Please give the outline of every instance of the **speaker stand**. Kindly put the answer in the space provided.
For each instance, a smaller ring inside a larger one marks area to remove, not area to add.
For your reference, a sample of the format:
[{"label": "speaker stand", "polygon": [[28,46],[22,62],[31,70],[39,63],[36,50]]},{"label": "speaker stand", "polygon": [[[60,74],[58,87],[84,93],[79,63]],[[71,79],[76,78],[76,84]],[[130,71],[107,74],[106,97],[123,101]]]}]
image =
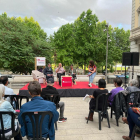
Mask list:
[{"label": "speaker stand", "polygon": [[126,64],[125,67],[125,83],[124,87],[126,88],[127,87],[126,82]]},{"label": "speaker stand", "polygon": [[134,76],[134,65],[132,68],[132,80]]}]

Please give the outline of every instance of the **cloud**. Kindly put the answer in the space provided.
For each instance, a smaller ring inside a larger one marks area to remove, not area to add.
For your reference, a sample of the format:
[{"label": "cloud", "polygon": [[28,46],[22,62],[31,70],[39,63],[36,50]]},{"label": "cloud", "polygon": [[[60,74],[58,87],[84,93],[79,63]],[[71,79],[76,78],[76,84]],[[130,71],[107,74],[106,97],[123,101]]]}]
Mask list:
[{"label": "cloud", "polygon": [[110,24],[114,27],[118,26],[121,24],[123,28],[128,29],[130,29],[131,21],[131,16],[132,0],[121,0],[116,0],[118,1],[112,0],[0,0],[0,14],[5,12],[9,15],[7,16],[12,16],[19,17],[17,16],[25,17],[25,16],[29,17],[33,16],[35,20],[39,22],[40,26],[46,31],[48,35],[53,34],[53,32],[57,30],[57,28],[58,28],[67,23],[70,23],[77,19],[82,12],[87,10],[90,9],[97,15],[100,21],[106,20]]}]

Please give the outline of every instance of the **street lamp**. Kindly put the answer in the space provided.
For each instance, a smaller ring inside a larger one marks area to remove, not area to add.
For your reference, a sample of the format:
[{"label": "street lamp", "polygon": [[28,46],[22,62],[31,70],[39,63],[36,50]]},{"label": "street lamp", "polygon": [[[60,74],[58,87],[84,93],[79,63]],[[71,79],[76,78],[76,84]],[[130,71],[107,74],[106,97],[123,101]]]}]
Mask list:
[{"label": "street lamp", "polygon": [[105,25],[106,29],[103,31],[107,31],[107,40],[106,53],[106,73],[105,78],[107,84],[107,68],[108,56],[108,36],[109,38],[108,34],[108,30],[109,24],[107,24]]}]

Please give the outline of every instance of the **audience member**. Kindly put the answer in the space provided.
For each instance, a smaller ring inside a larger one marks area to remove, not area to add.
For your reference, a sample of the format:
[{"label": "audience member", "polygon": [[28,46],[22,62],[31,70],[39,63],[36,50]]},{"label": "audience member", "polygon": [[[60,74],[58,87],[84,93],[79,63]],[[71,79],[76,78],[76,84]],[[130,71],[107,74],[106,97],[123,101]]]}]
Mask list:
[{"label": "audience member", "polygon": [[[26,134],[27,136],[24,125],[22,118],[22,114],[25,112],[29,112],[46,111],[51,111],[53,114],[53,116],[51,124],[51,131],[48,132],[48,126],[46,122],[49,122],[49,118],[46,116],[44,119],[42,126],[42,137],[44,138],[48,138],[49,136],[50,140],[54,140],[55,138],[55,136],[54,123],[58,120],[59,114],[56,110],[56,108],[55,104],[49,101],[44,100],[41,96],[40,98],[41,92],[41,87],[39,83],[40,82],[34,81],[32,82],[30,82],[28,88],[29,93],[32,97],[31,101],[28,102],[21,106],[20,113],[18,117],[19,122],[21,125],[21,131],[23,138]],[[28,123],[28,128],[30,129],[26,131],[28,131],[28,137],[34,138],[33,137],[33,135],[31,130],[32,126],[31,122],[29,118],[25,118],[26,123]]]},{"label": "audience member", "polygon": [[75,84],[76,74],[76,69],[74,69],[72,63],[69,70],[69,75],[71,75],[73,79],[73,83]]},{"label": "audience member", "polygon": [[[48,94],[54,94],[59,95],[58,90],[57,92],[56,88],[53,87],[54,83],[54,80],[51,78],[49,78],[48,81],[46,88],[43,88],[41,93],[41,97],[43,97],[45,101],[46,97],[44,97]],[[64,122],[68,119],[66,118],[64,118],[64,109],[65,105],[64,102],[59,102],[60,113],[60,117],[58,122]]]},{"label": "audience member", "polygon": [[47,82],[49,78],[53,78],[54,79],[53,75],[53,71],[51,67],[51,65],[52,64],[48,63],[48,67],[45,68],[43,72],[44,72],[44,75],[46,75],[46,76]]},{"label": "audience member", "polygon": [[108,100],[109,102],[109,104],[111,107],[114,99],[114,96],[121,91],[125,90],[121,87],[122,83],[122,80],[120,78],[116,78],[115,80],[114,78],[114,84],[116,88],[114,89],[112,89],[111,93],[112,93]]},{"label": "audience member", "polygon": [[0,81],[5,87],[5,95],[15,95],[14,91],[13,90],[13,89],[7,87],[8,85],[8,77],[6,76],[2,76],[0,77]]},{"label": "audience member", "polygon": [[59,84],[61,87],[61,76],[64,75],[65,75],[65,71],[64,68],[63,68],[61,63],[59,63],[59,65],[57,69],[56,68],[57,78],[59,78]]},{"label": "audience member", "polygon": [[136,126],[140,127],[140,115],[136,113],[135,114],[135,109],[133,112],[133,108],[129,108],[128,113],[128,114],[127,118],[123,117],[122,119],[124,122],[125,123],[129,125],[129,136],[123,136],[122,138],[125,140],[131,140],[132,133],[135,125],[138,125]]},{"label": "audience member", "polygon": [[[0,111],[7,111],[11,112],[16,113],[16,112],[8,101],[6,101],[3,99],[5,91],[5,88],[3,84],[0,84]],[[3,116],[3,121],[5,132],[4,130],[5,134],[6,137],[10,137],[12,135],[11,124],[11,116],[10,116],[6,114],[4,115]],[[20,134],[20,132],[18,135],[13,138],[16,140],[22,140],[22,138]],[[15,121],[15,125],[16,123],[15,128],[18,129],[17,123],[18,124],[16,120]],[[0,130],[1,128],[1,123],[0,125]],[[1,134],[1,130],[0,132]]]},{"label": "audience member", "polygon": [[[98,96],[99,95],[104,93],[108,93],[108,90],[104,88],[106,88],[106,83],[104,79],[100,79],[98,82],[99,89],[95,90],[93,93],[93,95],[90,95],[91,100],[90,101],[89,106],[89,110],[94,110],[95,110],[96,106],[96,99]],[[102,108],[102,104],[104,99],[101,97],[99,99],[98,105],[98,109],[101,110]],[[94,111],[91,113],[90,112],[89,120],[92,121],[93,121],[93,119]],[[86,121],[88,118],[89,117],[85,117]]]},{"label": "audience member", "polygon": [[[139,85],[137,80],[133,79],[131,81],[130,79],[129,85],[126,89],[127,92],[128,90],[129,94],[131,92],[140,91],[139,87],[138,89],[138,85]],[[134,98],[134,94],[131,94],[130,97],[131,102]]]}]

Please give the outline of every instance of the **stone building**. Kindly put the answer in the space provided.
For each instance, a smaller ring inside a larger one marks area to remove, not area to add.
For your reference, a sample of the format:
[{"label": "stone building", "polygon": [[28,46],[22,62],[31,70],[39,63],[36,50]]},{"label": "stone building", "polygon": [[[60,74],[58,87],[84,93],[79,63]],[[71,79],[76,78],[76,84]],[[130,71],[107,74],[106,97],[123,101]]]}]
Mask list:
[{"label": "stone building", "polygon": [[[130,42],[131,42],[130,49],[131,52],[139,52],[140,54],[140,0],[132,0],[132,16],[131,27]],[[140,66],[134,66],[134,79],[136,79],[140,77]],[[130,79],[132,79],[132,67],[130,67]]]}]

